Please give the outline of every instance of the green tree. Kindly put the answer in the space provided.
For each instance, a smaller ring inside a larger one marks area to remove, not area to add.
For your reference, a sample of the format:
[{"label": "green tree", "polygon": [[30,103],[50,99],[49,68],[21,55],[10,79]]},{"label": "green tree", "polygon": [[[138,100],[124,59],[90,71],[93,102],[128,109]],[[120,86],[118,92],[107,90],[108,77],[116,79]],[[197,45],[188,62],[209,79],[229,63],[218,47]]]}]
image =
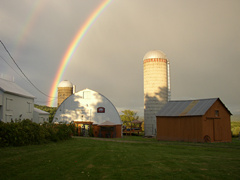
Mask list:
[{"label": "green tree", "polygon": [[137,116],[137,112],[130,110],[129,110],[120,111],[123,113],[123,115],[120,115],[120,117],[123,123],[123,126],[130,127],[131,127],[131,121],[136,120],[140,119],[139,118],[139,116]]}]

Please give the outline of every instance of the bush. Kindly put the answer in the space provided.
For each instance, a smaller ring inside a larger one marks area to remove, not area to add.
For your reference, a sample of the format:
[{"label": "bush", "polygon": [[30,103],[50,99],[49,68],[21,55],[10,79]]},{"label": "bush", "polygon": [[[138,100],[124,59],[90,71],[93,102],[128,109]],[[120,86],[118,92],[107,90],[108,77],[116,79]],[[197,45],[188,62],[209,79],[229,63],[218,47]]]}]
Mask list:
[{"label": "bush", "polygon": [[32,144],[37,144],[46,143],[52,141],[57,142],[55,141],[70,139],[73,134],[75,131],[74,127],[75,128],[74,124],[72,125],[60,124],[56,125],[48,123],[45,123],[42,125],[35,123],[29,120],[24,120],[20,121],[7,123],[0,122],[0,147],[11,146],[20,146]]},{"label": "bush", "polygon": [[234,137],[238,137],[240,132],[240,121],[232,121],[231,124],[231,128],[232,136]]},{"label": "bush", "polygon": [[232,136],[234,137],[238,137],[240,132],[240,127],[235,127],[233,128],[232,129]]}]

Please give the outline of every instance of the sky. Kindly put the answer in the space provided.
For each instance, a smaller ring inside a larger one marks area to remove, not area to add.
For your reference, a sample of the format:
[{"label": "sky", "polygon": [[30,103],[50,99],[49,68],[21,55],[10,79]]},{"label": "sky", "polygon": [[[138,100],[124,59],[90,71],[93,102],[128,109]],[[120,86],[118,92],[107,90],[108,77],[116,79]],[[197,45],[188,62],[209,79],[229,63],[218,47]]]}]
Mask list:
[{"label": "sky", "polygon": [[[107,97],[116,107],[120,111],[127,109],[137,111],[138,115],[142,116],[144,107],[143,96],[143,57],[149,50],[160,50],[165,53],[170,63],[171,93],[171,100],[180,100],[214,98],[219,97],[230,111],[234,114],[240,114],[240,69],[240,0],[234,0],[139,0],[112,0],[93,23],[77,47],[64,72],[62,80],[68,80],[75,84],[78,91],[88,88],[98,92]],[[72,0],[68,1],[62,0],[0,0],[0,39],[5,45],[18,65],[26,75],[42,92],[49,95],[61,61],[69,46],[79,29],[96,8],[104,1],[100,0]],[[2,46],[0,46],[0,77],[14,78],[15,82],[35,96],[35,104],[47,105],[48,97],[40,93],[29,83],[23,77]]]}]

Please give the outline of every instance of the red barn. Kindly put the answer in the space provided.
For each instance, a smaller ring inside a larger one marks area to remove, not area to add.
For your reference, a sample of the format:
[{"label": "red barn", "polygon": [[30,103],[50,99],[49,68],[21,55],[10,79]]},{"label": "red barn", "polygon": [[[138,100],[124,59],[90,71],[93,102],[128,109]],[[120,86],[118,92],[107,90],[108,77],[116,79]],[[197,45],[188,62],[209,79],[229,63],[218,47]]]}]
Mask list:
[{"label": "red barn", "polygon": [[211,99],[192,100],[180,101],[170,101],[158,112],[156,116],[157,126],[157,140],[176,141],[201,142],[231,142],[231,128],[230,119],[231,113],[222,102],[219,98],[213,98]]}]

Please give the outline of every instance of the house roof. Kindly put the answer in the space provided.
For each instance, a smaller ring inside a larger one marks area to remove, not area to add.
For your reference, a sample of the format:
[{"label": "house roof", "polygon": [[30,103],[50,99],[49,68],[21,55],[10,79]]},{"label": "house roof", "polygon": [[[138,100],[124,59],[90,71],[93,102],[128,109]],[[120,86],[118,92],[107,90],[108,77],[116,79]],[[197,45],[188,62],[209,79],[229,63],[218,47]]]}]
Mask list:
[{"label": "house roof", "polygon": [[229,112],[231,115],[231,113],[225,106],[221,101],[219,98],[213,98],[209,99],[191,100],[174,101],[170,101],[155,115],[158,116],[200,116],[204,115],[211,106],[218,100],[220,100],[220,101]]},{"label": "house roof", "polygon": [[39,109],[38,108],[34,108],[34,111],[40,114],[44,114],[48,115],[51,114],[47,112]]},{"label": "house roof", "polygon": [[15,83],[11,81],[10,81],[0,78],[0,90],[4,91],[2,92],[7,92],[13,94],[26,97],[34,98],[34,96],[19,86]]}]

